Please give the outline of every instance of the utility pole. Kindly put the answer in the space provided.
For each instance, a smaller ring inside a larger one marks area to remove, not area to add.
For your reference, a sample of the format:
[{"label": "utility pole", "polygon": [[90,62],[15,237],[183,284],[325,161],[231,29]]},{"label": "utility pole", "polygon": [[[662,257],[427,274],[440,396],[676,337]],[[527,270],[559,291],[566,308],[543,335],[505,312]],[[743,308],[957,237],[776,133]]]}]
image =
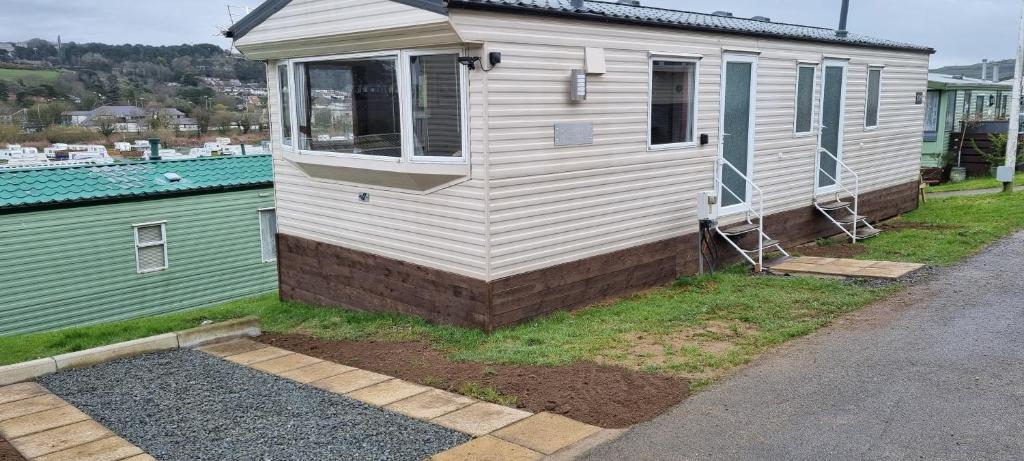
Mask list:
[{"label": "utility pole", "polygon": [[1003,187],[1004,192],[1012,192],[1014,175],[1016,169],[1018,142],[1020,122],[1020,111],[1022,88],[1022,77],[1024,77],[1024,0],[1021,1],[1018,41],[1016,60],[1010,111],[1009,126],[1007,142],[1006,165],[1011,172],[1009,182],[1004,182]]}]

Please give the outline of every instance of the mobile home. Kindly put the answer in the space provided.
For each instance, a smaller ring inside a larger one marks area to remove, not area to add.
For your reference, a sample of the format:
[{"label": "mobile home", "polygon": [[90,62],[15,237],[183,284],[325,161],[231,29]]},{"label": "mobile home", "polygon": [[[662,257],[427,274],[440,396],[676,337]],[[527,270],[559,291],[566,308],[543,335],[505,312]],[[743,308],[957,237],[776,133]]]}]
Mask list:
[{"label": "mobile home", "polygon": [[1008,82],[996,82],[955,75],[933,74],[928,75],[925,124],[923,133],[922,168],[943,168],[948,155],[956,153],[959,146],[951,144],[951,135],[964,130],[964,122],[973,123],[1008,120],[1010,96],[1013,86]]},{"label": "mobile home", "polygon": [[867,223],[916,208],[930,48],[823,28],[777,23],[766,17],[740,18],[723,12],[702,14],[645,7],[638,4],[572,0],[269,0],[227,31],[247,58],[267,61],[277,195],[280,293],[284,299],[374,311],[413,313],[435,321],[494,329],[563,308],[573,308],[658,285],[697,271],[701,229],[738,259],[758,267],[768,251],[843,232],[860,239],[876,233]]}]

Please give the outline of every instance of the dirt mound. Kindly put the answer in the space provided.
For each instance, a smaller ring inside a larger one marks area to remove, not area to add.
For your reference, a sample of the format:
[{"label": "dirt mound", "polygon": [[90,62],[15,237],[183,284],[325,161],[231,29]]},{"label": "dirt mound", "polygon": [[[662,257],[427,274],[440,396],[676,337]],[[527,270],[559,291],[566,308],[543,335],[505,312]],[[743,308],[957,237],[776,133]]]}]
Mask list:
[{"label": "dirt mound", "polygon": [[300,353],[397,377],[403,379],[456,392],[467,387],[491,387],[503,395],[515,397],[517,406],[533,412],[547,411],[606,428],[620,428],[651,419],[683,400],[689,393],[688,381],[681,378],[664,376],[618,367],[586,363],[555,367],[500,365],[450,361],[444,352],[433,349],[424,341],[407,342],[331,341],[300,335],[282,335],[268,334],[257,339],[265,343]]}]

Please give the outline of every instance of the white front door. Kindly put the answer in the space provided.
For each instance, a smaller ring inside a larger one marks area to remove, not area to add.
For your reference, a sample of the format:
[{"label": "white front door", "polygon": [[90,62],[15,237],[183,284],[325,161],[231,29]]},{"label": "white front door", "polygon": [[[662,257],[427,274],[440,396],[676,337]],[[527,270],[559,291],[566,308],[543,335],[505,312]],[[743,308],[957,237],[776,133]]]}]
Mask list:
[{"label": "white front door", "polygon": [[837,161],[842,159],[844,104],[846,92],[846,84],[847,62],[839,60],[825,60],[823,64],[823,77],[822,81],[820,117],[820,132],[818,144],[817,162],[818,168],[815,174],[815,195],[834,192],[838,189],[842,171]]},{"label": "white front door", "polygon": [[721,92],[719,157],[723,164],[717,168],[718,194],[720,201],[719,213],[723,215],[747,211],[751,205],[752,185],[748,180],[752,178],[756,88],[756,75],[757,59],[755,55],[725,53],[723,57]]}]

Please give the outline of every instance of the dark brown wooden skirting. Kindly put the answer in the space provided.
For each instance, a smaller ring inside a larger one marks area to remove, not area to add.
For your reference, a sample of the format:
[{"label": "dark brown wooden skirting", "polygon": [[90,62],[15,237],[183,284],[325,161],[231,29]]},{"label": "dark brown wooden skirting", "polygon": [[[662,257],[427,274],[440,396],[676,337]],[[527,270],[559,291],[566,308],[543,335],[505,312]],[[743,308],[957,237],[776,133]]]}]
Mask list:
[{"label": "dark brown wooden skirting", "polygon": [[[557,310],[578,308],[668,283],[680,276],[696,273],[698,265],[697,234],[691,234],[579,260],[488,282],[394,259],[284,234],[278,234],[278,261],[281,299],[323,306],[335,306],[374,312],[395,312],[419,316],[436,323],[482,328],[489,331],[522,322]],[[790,246],[805,243],[837,232],[812,206],[770,215],[765,219],[766,233]],[[911,183],[862,194],[860,214],[882,220],[917,208],[918,183]],[[730,249],[721,248],[721,256],[730,256]]]}]

